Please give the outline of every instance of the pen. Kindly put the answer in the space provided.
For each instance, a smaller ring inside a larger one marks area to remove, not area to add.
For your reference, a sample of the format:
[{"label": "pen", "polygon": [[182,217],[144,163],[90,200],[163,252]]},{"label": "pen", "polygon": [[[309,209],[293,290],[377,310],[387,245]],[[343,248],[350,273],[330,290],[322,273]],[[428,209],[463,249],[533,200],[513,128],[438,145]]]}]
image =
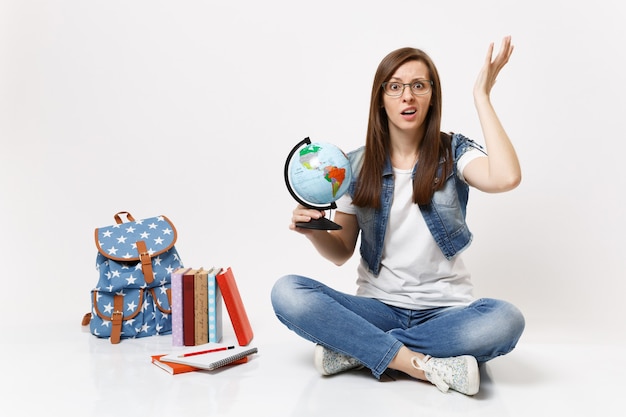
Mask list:
[{"label": "pen", "polygon": [[188,353],[178,356],[181,357],[186,357],[210,353],[227,350],[236,348],[234,347],[236,346],[230,346],[226,347],[223,347],[206,350]]}]

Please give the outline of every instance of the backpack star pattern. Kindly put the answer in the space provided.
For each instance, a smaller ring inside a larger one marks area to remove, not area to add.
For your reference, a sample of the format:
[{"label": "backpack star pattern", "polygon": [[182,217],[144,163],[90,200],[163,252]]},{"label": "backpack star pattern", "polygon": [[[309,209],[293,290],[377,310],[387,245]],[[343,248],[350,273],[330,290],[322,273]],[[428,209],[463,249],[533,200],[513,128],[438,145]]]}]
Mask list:
[{"label": "backpack star pattern", "polygon": [[[120,212],[114,216],[116,224],[95,229],[95,239],[97,248],[96,267],[99,277],[96,287],[91,291],[92,299],[92,309],[89,323],[91,334],[101,338],[111,338],[111,343],[118,343],[120,339],[151,336],[159,334],[170,334],[172,329],[171,310],[171,274],[176,268],[184,266],[174,246],[178,236],[175,227],[167,217],[161,216],[136,220],[128,212]],[[127,217],[127,223],[121,220],[124,213]]]}]

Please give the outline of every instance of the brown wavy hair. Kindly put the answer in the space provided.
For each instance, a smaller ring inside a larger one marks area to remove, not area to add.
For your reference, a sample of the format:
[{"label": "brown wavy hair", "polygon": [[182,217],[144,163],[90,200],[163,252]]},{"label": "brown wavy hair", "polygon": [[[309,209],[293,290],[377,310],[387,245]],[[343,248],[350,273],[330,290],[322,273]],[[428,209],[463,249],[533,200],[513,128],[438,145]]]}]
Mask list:
[{"label": "brown wavy hair", "polygon": [[[373,81],[363,164],[356,187],[353,202],[356,206],[379,208],[382,183],[382,174],[385,162],[390,155],[390,138],[387,115],[383,103],[383,94],[382,83],[388,81],[400,66],[410,61],[421,61],[427,66],[430,78],[433,83],[430,107],[424,122],[426,126],[424,136],[419,143],[419,160],[413,183],[413,202],[420,205],[429,204],[435,191],[444,185],[445,179],[452,170],[451,145],[451,135],[441,132],[442,97],[439,74],[432,60],[423,50],[406,47],[391,52],[380,62]],[[441,170],[438,170],[440,160],[445,161]]]}]

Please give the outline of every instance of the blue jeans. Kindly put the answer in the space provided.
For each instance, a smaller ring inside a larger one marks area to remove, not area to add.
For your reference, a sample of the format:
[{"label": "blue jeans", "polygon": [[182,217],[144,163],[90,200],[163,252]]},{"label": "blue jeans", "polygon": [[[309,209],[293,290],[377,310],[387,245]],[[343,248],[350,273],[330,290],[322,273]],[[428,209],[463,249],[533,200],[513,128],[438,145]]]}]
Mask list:
[{"label": "blue jeans", "polygon": [[480,363],[512,351],[524,330],[525,323],[524,317],[518,309],[508,302],[492,299],[480,299],[467,306],[437,308],[425,310],[412,310],[390,306],[378,300],[339,292],[317,281],[297,275],[286,275],[276,282],[271,293],[271,300],[277,318],[291,330],[308,340],[354,358],[370,369],[376,378],[380,378],[403,344],[411,350],[436,357],[448,357],[472,354]]}]

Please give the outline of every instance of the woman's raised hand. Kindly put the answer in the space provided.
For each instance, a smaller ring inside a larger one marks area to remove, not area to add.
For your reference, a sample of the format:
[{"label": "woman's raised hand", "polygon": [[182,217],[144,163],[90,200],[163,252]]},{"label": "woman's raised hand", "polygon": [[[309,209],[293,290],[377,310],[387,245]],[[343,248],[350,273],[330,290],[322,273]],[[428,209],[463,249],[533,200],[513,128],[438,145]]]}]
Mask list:
[{"label": "woman's raised hand", "polygon": [[511,36],[506,36],[502,41],[500,50],[494,60],[493,58],[494,44],[490,43],[488,50],[483,66],[479,74],[474,87],[474,97],[478,98],[483,95],[489,96],[492,88],[496,81],[498,74],[508,61],[512,53],[514,48],[511,42]]}]

